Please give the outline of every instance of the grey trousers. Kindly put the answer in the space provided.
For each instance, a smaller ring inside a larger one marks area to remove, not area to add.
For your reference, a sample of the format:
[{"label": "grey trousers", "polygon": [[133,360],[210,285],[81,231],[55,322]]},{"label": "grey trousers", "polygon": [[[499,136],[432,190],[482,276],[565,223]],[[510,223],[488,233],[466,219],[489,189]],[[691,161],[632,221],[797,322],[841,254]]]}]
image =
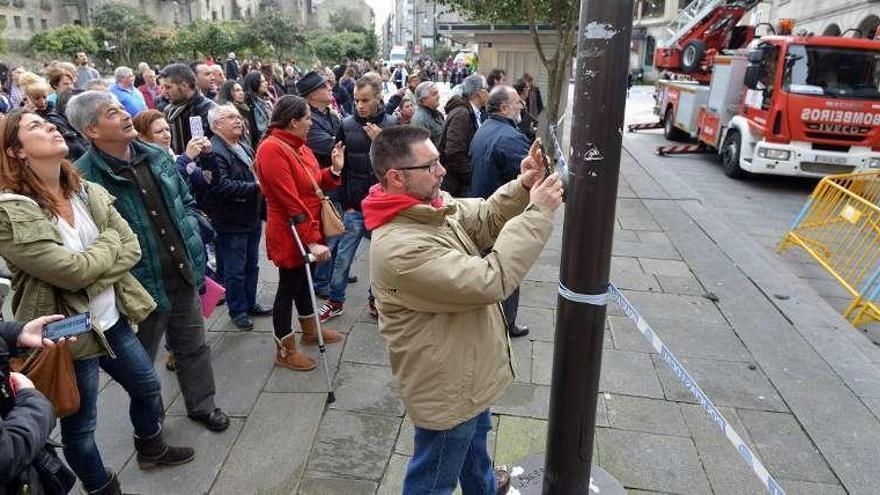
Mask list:
[{"label": "grey trousers", "polygon": [[177,362],[177,377],[185,403],[185,407],[188,415],[199,415],[211,413],[216,407],[214,400],[215,386],[210,347],[207,345],[203,318],[201,312],[201,300],[196,288],[180,284],[168,284],[167,294],[172,306],[169,311],[154,310],[138,327],[137,336],[147,351],[151,361],[155,361],[161,339],[164,334]]}]

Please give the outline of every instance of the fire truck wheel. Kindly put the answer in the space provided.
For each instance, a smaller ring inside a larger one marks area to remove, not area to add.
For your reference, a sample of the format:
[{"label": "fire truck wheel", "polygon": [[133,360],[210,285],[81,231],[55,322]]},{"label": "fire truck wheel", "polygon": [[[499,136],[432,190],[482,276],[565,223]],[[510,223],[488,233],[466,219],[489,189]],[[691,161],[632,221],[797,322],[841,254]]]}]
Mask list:
[{"label": "fire truck wheel", "polygon": [[681,66],[683,72],[688,73],[694,72],[700,68],[703,57],[706,51],[706,43],[701,40],[691,40],[682,47]]},{"label": "fire truck wheel", "polygon": [[730,129],[727,134],[720,152],[723,171],[728,177],[738,179],[746,177],[747,173],[739,166],[741,146],[741,138],[740,133],[736,130]]},{"label": "fire truck wheel", "polygon": [[674,141],[685,141],[689,136],[674,125],[674,112],[672,107],[669,107],[665,113],[663,122],[664,126],[664,135],[667,140]]}]

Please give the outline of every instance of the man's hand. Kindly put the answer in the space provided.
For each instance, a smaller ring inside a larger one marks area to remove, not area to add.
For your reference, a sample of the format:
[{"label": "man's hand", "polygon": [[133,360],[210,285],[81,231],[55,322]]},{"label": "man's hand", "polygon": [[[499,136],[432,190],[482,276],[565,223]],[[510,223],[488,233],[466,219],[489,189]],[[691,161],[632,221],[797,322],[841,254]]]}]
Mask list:
[{"label": "man's hand", "polygon": [[309,252],[312,254],[315,259],[315,262],[322,263],[330,260],[331,254],[330,249],[326,246],[322,244],[318,243],[313,243],[308,245]]},{"label": "man's hand", "polygon": [[562,182],[557,173],[553,173],[530,191],[530,203],[539,207],[551,216],[562,202],[563,190]]},{"label": "man's hand", "polygon": [[380,127],[373,123],[367,123],[363,128],[371,140],[375,140],[381,131]]},{"label": "man's hand", "polygon": [[10,380],[13,384],[13,387],[17,390],[34,389],[35,387],[32,381],[26,376],[20,373],[14,372],[10,372]]},{"label": "man's hand", "polygon": [[339,174],[342,170],[344,166],[344,158],[345,146],[341,141],[336,143],[336,144],[331,152],[331,168],[334,173]]},{"label": "man's hand", "polygon": [[48,339],[43,339],[43,330],[46,324],[64,319],[64,315],[56,314],[55,315],[43,316],[35,319],[25,324],[17,340],[18,347],[35,348],[52,347],[56,344]]},{"label": "man's hand", "polygon": [[521,162],[521,183],[527,189],[531,189],[536,184],[540,183],[545,177],[545,165],[543,156],[540,147],[541,141],[539,137],[534,142],[531,147],[528,154]]},{"label": "man's hand", "polygon": [[213,179],[213,173],[209,170],[202,170],[202,177],[205,182],[210,185]]},{"label": "man's hand", "polygon": [[195,160],[200,154],[206,154],[211,153],[211,147],[210,140],[206,137],[193,137],[187,144],[185,153],[191,160]]}]

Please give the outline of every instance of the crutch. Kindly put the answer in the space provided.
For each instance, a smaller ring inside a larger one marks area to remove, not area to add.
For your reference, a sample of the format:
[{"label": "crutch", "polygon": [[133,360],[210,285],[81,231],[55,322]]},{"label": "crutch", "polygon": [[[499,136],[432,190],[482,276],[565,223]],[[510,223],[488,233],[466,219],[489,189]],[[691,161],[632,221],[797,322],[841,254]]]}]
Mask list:
[{"label": "crutch", "polygon": [[327,403],[335,403],[335,395],[332,384],[326,357],[326,350],[324,342],[322,328],[318,311],[317,300],[314,289],[311,270],[311,266],[315,259],[313,255],[306,250],[296,229],[296,225],[306,220],[305,214],[298,214],[289,220],[290,227],[299,250],[304,260],[309,290],[313,306],[313,316],[317,330],[318,344],[320,355],[329,392],[328,391]]}]

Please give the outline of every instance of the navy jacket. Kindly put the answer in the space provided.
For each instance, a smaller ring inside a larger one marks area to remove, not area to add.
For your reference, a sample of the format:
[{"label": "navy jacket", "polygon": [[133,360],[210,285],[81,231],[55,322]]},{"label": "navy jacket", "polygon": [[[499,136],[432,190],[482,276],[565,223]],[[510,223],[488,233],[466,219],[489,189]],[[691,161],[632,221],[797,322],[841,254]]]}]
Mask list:
[{"label": "navy jacket", "polygon": [[377,114],[369,119],[361,119],[357,114],[346,117],[343,121],[337,140],[343,142],[345,146],[345,165],[342,172],[342,186],[338,188],[340,201],[344,209],[352,208],[361,212],[361,202],[367,195],[370,187],[378,182],[373,171],[369,155],[372,142],[363,127],[370,121],[383,129],[397,124],[396,118],[380,110]]},{"label": "navy jacket", "polygon": [[496,114],[489,117],[476,132],[470,146],[470,157],[472,169],[471,185],[468,196],[487,198],[493,194],[498,188],[518,176],[522,160],[528,153],[531,144],[517,127],[513,120]]},{"label": "navy jacket", "polygon": [[[250,166],[239,158],[224,140],[215,135],[211,140],[216,166],[211,185],[205,196],[205,207],[215,231],[222,233],[242,233],[254,231],[261,226],[260,213],[261,200],[260,191]],[[254,152],[242,141],[242,145],[246,154],[253,160]]]}]

